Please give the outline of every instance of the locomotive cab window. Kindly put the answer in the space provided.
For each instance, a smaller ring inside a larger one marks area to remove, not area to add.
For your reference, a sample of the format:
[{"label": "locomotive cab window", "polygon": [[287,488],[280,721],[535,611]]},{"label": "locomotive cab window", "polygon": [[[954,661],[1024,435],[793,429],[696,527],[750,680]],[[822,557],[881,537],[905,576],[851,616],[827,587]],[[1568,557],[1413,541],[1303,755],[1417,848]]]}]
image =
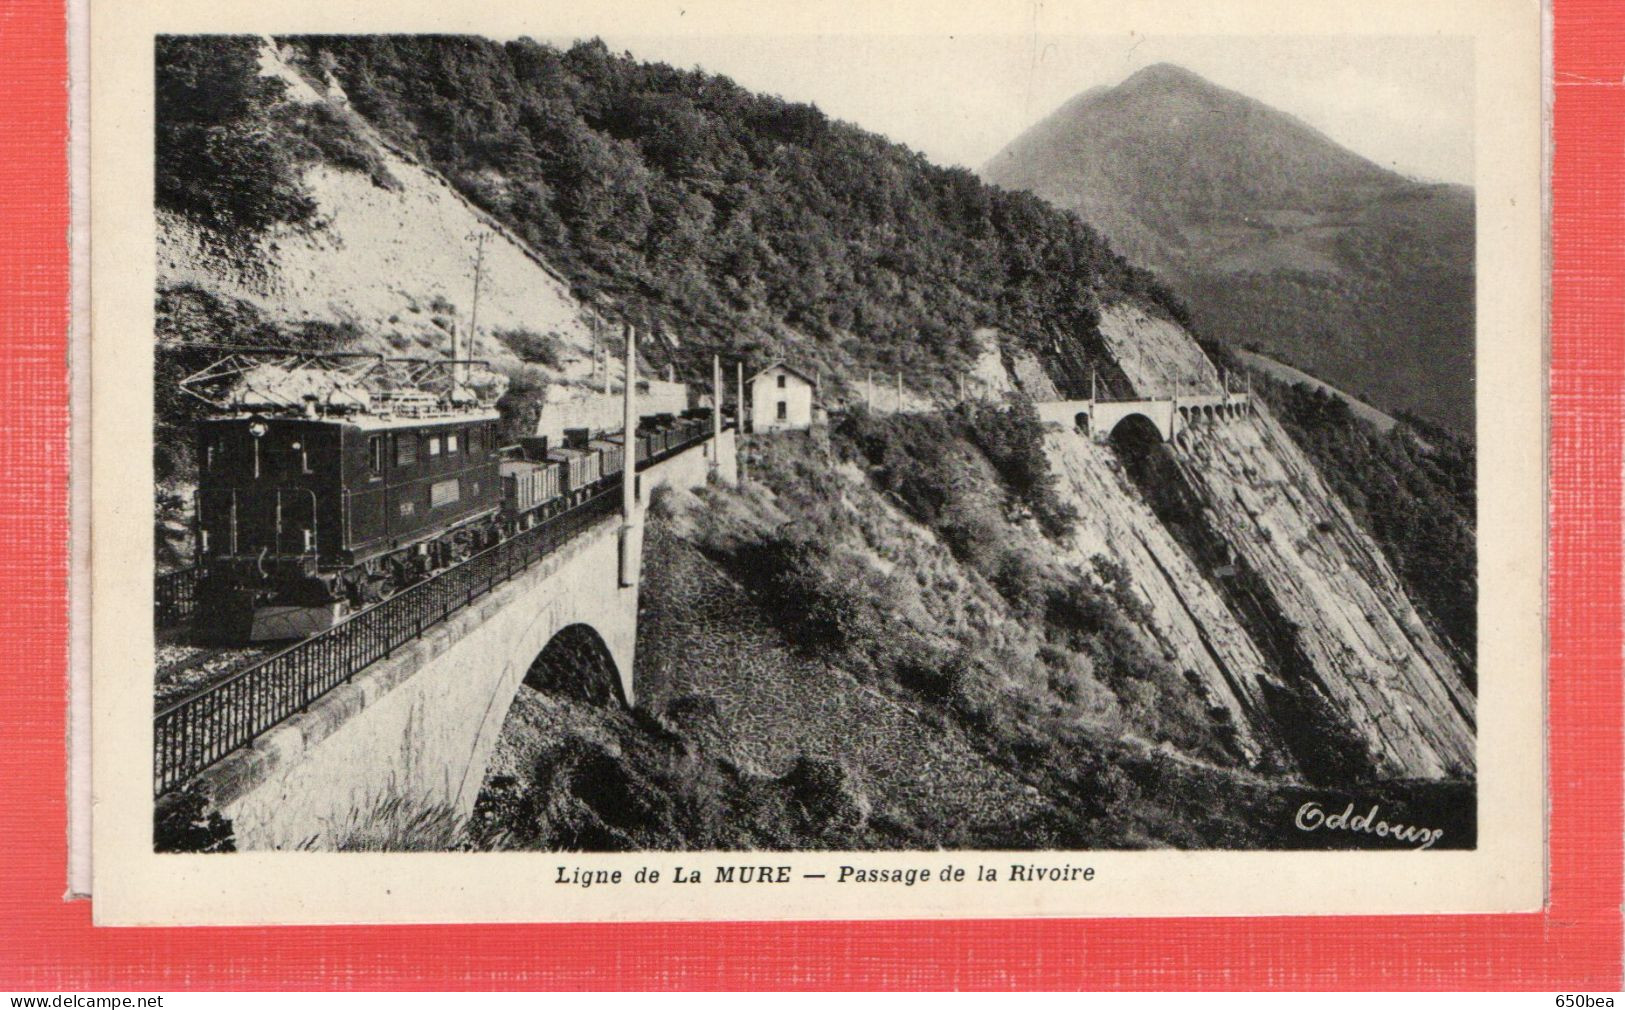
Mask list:
[{"label": "locomotive cab window", "polygon": [[417,459],[417,438],[415,434],[396,434],[395,443],[395,466],[407,466],[415,463]]}]

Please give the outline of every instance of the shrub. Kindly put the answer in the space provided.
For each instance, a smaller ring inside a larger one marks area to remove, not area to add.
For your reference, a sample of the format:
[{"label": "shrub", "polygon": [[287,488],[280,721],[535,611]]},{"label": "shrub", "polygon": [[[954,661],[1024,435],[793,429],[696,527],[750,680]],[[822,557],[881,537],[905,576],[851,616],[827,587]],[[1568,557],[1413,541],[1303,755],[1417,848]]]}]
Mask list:
[{"label": "shrub", "polygon": [[464,840],[463,820],[451,806],[414,801],[401,796],[389,796],[366,810],[352,809],[346,823],[336,831],[328,846],[336,851],[363,852],[439,852],[458,848]]},{"label": "shrub", "polygon": [[1028,507],[1046,535],[1058,538],[1070,532],[1077,519],[1075,510],[1060,499],[1043,444],[1043,427],[1031,402],[1023,397],[1016,397],[1004,408],[982,403],[965,404],[958,411],[964,431],[979,448],[1003,479],[1012,495]]},{"label": "shrub", "polygon": [[833,432],[843,455],[863,460],[875,480],[921,522],[936,529],[961,561],[987,562],[997,537],[991,517],[979,512],[966,495],[969,464],[955,457],[970,447],[985,457],[1001,480],[1006,495],[1029,510],[1047,535],[1058,538],[1070,531],[1077,513],[1061,499],[1044,450],[1042,428],[1030,403],[1021,400],[1007,407],[968,403],[947,414],[910,414],[876,415],[862,409],[850,411]]},{"label": "shrub", "polygon": [[518,438],[534,434],[550,381],[547,374],[533,367],[522,366],[507,373],[508,385],[497,404],[501,420],[501,434],[507,444],[517,443]]},{"label": "shrub", "polygon": [[494,336],[523,362],[542,365],[550,369],[558,369],[562,363],[563,342],[556,333],[540,334],[525,328],[494,330]]},{"label": "shrub", "polygon": [[153,847],[156,852],[203,853],[236,852],[233,825],[217,811],[207,809],[202,796],[187,788],[161,798],[155,805]]}]

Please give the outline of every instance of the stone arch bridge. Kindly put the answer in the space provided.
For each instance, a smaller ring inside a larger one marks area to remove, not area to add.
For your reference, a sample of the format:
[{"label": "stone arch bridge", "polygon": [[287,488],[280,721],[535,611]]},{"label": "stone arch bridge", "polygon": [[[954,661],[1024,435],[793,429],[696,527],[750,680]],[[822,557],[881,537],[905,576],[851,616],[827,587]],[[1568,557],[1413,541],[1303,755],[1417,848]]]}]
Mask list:
[{"label": "stone arch bridge", "polygon": [[1041,420],[1075,428],[1099,441],[1107,441],[1120,423],[1137,415],[1154,425],[1164,441],[1173,441],[1183,432],[1249,416],[1254,410],[1250,394],[1243,392],[1224,392],[1207,394],[1185,394],[1162,398],[1122,399],[1095,399],[1041,402],[1034,405]]},{"label": "stone arch bridge", "polygon": [[[404,800],[410,809],[448,808],[465,817],[473,808],[512,701],[524,684],[539,689],[565,688],[590,700],[634,702],[633,664],[637,622],[642,513],[653,490],[661,484],[690,489],[712,480],[737,481],[736,431],[723,429],[645,467],[637,478],[632,522],[622,516],[618,491],[605,493],[603,506],[587,513],[517,573],[470,588],[467,600],[448,600],[448,615],[377,659],[324,687],[308,704],[224,755],[198,754],[195,740],[177,753],[164,726],[155,724],[155,757],[159,812],[189,793],[229,821],[237,849],[328,848],[388,799]],[[317,678],[323,675],[319,655],[309,668]],[[280,675],[269,690],[287,690]],[[183,775],[167,774],[178,759]]]}]

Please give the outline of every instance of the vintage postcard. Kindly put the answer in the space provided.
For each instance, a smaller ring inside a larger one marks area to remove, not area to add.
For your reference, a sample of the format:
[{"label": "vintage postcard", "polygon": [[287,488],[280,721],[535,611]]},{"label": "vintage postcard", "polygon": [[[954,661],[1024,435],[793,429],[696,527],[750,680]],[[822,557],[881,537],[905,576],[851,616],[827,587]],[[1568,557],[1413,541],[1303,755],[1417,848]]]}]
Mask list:
[{"label": "vintage postcard", "polygon": [[1542,22],[1532,1],[592,4],[177,3],[97,4],[91,41],[93,906],[101,924],[876,918],[1528,911],[1544,887],[1544,382]]}]

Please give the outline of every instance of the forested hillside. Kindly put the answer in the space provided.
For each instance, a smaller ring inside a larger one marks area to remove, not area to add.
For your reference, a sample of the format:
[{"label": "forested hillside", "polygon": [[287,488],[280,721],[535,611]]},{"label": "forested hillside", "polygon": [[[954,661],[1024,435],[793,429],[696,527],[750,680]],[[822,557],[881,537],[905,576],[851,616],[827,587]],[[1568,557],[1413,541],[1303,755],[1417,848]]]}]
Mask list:
[{"label": "forested hillside", "polygon": [[[1150,274],[1130,267],[1081,221],[1029,195],[1001,192],[964,170],[934,167],[913,151],[803,105],[750,93],[726,78],[612,54],[596,40],[562,51],[525,40],[507,43],[450,36],[327,37],[277,39],[319,89],[329,79],[341,85],[350,106],[399,148],[444,174],[458,189],[542,251],[585,293],[656,323],[679,370],[692,375],[713,347],[761,360],[786,352],[830,377],[834,394],[863,368],[907,369],[921,392],[946,391],[975,355],[974,328],[994,325],[1032,349],[1068,348],[1063,383],[1082,381],[1087,362],[1103,357],[1090,337],[1101,301],[1133,294],[1176,315],[1182,312]],[[161,173],[159,203],[225,226],[256,227],[306,214],[288,156],[266,156],[267,83],[243,81],[247,56],[216,47],[188,52],[181,88],[211,87],[233,100],[204,102],[160,142],[160,165],[206,152],[204,174]],[[322,129],[300,148],[354,161],[339,129]],[[244,207],[242,191],[261,194]]]}]

